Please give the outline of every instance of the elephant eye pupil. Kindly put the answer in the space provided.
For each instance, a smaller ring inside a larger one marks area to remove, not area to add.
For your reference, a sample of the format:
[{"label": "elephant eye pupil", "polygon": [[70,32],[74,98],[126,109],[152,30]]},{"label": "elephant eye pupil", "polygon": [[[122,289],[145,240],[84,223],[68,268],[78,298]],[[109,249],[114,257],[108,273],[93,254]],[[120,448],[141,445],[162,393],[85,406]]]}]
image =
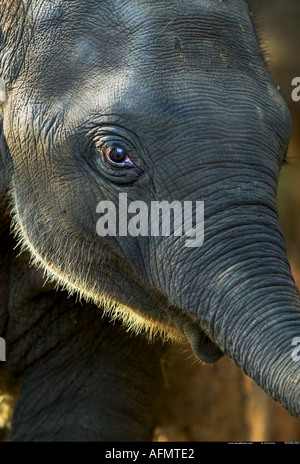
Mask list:
[{"label": "elephant eye pupil", "polygon": [[103,157],[105,162],[114,168],[134,168],[136,167],[129,155],[129,150],[117,144],[116,145],[112,144],[105,144],[100,148],[100,152]]},{"label": "elephant eye pupil", "polygon": [[135,167],[135,166],[130,157],[127,150],[126,149],[119,146],[115,146],[111,145],[113,146],[106,146],[101,150],[107,163],[114,167],[120,168],[124,168]]},{"label": "elephant eye pupil", "polygon": [[127,156],[128,156],[126,151],[122,148],[118,147],[112,147],[109,152],[109,158],[115,163],[122,163],[126,160]]}]

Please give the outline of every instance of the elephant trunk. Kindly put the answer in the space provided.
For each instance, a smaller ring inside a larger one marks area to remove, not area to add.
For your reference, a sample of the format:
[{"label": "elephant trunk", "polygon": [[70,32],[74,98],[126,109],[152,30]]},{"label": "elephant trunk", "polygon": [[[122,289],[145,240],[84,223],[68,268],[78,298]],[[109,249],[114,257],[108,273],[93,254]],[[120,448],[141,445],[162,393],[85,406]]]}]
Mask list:
[{"label": "elephant trunk", "polygon": [[[224,315],[216,316],[212,328],[217,345],[230,357],[271,396],[277,400],[293,414],[300,418],[300,364],[293,355],[293,343],[300,334],[300,310],[299,297],[295,289],[276,278],[269,275],[267,279],[265,289],[259,279],[248,280],[249,284],[252,288],[252,297],[249,292],[242,297],[235,294],[230,302],[225,303],[223,307]],[[233,321],[226,324],[224,319]]]},{"label": "elephant trunk", "polygon": [[284,273],[284,269],[277,264],[277,272],[250,277],[243,284],[237,281],[232,283],[233,287],[227,296],[212,296],[210,304],[212,308],[216,308],[214,316],[203,322],[202,326],[207,334],[212,336],[215,344],[252,378],[271,396],[282,404],[292,414],[300,418],[300,361],[294,356],[295,350],[295,341],[300,334],[300,302],[298,293],[288,276],[280,275],[280,272]]},{"label": "elephant trunk", "polygon": [[[300,297],[292,276],[286,254],[284,241],[280,228],[276,207],[249,204],[232,209],[230,214],[223,209],[205,219],[205,238],[203,246],[199,248],[181,250],[182,259],[176,259],[178,267],[173,273],[174,277],[168,291],[174,303],[184,309],[193,322],[184,329],[196,355],[206,361],[219,357],[219,350],[234,360],[236,364],[271,396],[282,404],[291,414],[300,417],[300,360],[294,355],[296,338],[300,336]],[[204,348],[203,332],[206,336],[206,348]],[[248,218],[256,218],[251,223]]]}]

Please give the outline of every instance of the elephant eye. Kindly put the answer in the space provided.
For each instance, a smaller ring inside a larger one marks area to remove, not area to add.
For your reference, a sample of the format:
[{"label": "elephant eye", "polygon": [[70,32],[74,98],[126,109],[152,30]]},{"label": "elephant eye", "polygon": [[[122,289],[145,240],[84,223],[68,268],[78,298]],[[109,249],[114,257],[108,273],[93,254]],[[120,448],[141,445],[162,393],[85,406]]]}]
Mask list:
[{"label": "elephant eye", "polygon": [[106,162],[112,166],[119,167],[119,168],[126,167],[126,168],[131,167],[135,167],[135,166],[130,157],[127,150],[124,148],[120,146],[109,146],[105,145],[101,150],[102,153]]}]

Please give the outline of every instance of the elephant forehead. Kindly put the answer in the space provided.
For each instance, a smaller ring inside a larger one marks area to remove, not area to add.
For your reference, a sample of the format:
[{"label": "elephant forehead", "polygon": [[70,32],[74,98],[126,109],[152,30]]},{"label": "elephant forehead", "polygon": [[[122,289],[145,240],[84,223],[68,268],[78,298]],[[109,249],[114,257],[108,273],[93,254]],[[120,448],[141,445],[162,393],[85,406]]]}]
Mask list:
[{"label": "elephant forehead", "polygon": [[[240,101],[246,102],[256,116],[259,110],[262,116],[267,103],[274,100],[274,91],[267,69],[263,62],[248,13],[248,8],[245,0],[186,0],[182,1],[166,0],[149,1],[145,0],[104,0],[66,1],[56,0],[39,6],[39,2],[33,1],[27,15],[26,30],[33,36],[26,50],[27,58],[21,61],[26,79],[20,73],[19,85],[23,87],[22,98],[26,98],[30,104],[35,102],[46,110],[50,107],[52,112],[72,113],[72,121],[85,120],[90,113],[99,115],[116,113],[127,119],[140,119],[147,112],[144,123],[148,128],[150,115],[161,126],[160,114],[171,123],[170,115],[175,118],[187,119],[187,115],[202,118],[206,115],[219,114],[221,120],[228,107],[240,107]],[[254,104],[257,93],[260,97],[260,103]],[[220,107],[225,109],[220,114]],[[242,95],[246,91],[246,97]]]},{"label": "elephant forehead", "polygon": [[[220,2],[215,0],[205,1],[196,0],[174,1],[99,1],[80,1],[56,1],[39,9],[32,1],[32,16],[28,15],[28,24],[33,30],[35,47],[28,47],[28,52],[35,57],[38,65],[41,61],[51,66],[55,64],[54,70],[61,67],[80,74],[93,67],[103,68],[124,65],[140,68],[149,62],[164,67],[165,59],[169,60],[167,66],[176,65],[176,59],[189,66],[208,67],[222,67],[247,56],[245,63],[249,60],[249,54],[259,56],[258,47],[254,38],[252,26],[244,0]],[[35,61],[30,63],[35,67]]]},{"label": "elephant forehead", "polygon": [[[183,17],[187,15],[191,15],[198,19],[206,14],[218,14],[223,18],[234,13],[240,13],[248,10],[248,0],[158,0],[154,1],[150,0],[45,0],[42,5],[39,0],[31,0],[29,7],[29,19],[33,12],[35,22],[51,22],[70,17],[74,20],[80,19],[80,15],[88,14],[89,16],[93,16],[95,21],[100,20],[104,21],[119,18],[123,18],[122,22],[131,24],[135,26],[150,17],[161,18],[171,18],[174,14]],[[16,0],[19,7],[22,0]]]}]

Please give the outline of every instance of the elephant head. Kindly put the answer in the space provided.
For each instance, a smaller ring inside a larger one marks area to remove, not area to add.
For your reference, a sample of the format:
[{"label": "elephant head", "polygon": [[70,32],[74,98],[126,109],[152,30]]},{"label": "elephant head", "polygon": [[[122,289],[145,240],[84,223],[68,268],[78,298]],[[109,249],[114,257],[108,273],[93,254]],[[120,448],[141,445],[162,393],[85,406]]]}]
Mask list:
[{"label": "elephant head", "polygon": [[[284,240],[279,222],[276,201],[278,177],[290,137],[291,123],[287,106],[271,79],[256,37],[247,2],[243,0],[128,1],[96,0],[42,2],[13,0],[2,5],[2,37],[1,70],[6,88],[6,100],[3,104],[3,125],[2,158],[11,195],[10,208],[14,217],[14,227],[21,245],[54,282],[86,301],[91,301],[135,331],[177,340],[188,339],[196,355],[205,362],[213,362],[225,353],[270,395],[296,416],[300,416],[299,380],[300,364],[292,358],[293,341],[300,333],[300,301],[287,258]],[[163,204],[173,221],[169,234],[153,227],[152,206],[156,212]],[[177,233],[184,218],[185,233]]]}]

